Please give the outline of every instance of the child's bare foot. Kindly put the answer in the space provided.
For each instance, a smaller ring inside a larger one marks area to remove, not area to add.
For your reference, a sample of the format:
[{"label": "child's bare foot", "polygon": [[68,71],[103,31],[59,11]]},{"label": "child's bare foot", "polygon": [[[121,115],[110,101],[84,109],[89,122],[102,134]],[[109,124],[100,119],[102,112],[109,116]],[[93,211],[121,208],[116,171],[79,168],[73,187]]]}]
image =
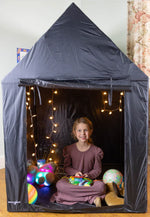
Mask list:
[{"label": "child's bare foot", "polygon": [[96,197],[94,201],[94,203],[96,206],[97,207],[101,207],[101,198],[100,197]]}]

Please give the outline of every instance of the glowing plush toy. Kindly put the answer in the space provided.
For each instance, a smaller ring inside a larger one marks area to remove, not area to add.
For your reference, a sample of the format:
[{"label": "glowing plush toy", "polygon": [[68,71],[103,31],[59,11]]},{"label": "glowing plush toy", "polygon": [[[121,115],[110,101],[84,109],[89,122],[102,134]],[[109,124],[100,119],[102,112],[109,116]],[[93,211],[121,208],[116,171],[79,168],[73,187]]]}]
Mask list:
[{"label": "glowing plush toy", "polygon": [[35,166],[32,165],[28,166],[27,171],[27,182],[33,184],[35,181],[35,177],[38,170],[39,169]]},{"label": "glowing plush toy", "polygon": [[105,184],[114,182],[116,183],[118,188],[120,189],[123,182],[123,176],[121,172],[115,169],[110,169],[106,171],[103,176],[103,181]]},{"label": "glowing plush toy", "polygon": [[50,186],[55,179],[54,172],[54,168],[50,163],[46,163],[48,164],[45,164],[41,167],[40,168],[36,174],[35,178],[35,182],[40,185],[42,186],[42,185],[46,186]]},{"label": "glowing plush toy", "polygon": [[93,180],[88,178],[83,177],[81,176],[82,177],[74,176],[70,176],[69,181],[71,184],[81,186],[91,186],[93,184]]},{"label": "glowing plush toy", "polygon": [[32,185],[28,183],[27,185],[28,189],[28,202],[29,204],[33,204],[37,201],[38,195],[36,188]]}]

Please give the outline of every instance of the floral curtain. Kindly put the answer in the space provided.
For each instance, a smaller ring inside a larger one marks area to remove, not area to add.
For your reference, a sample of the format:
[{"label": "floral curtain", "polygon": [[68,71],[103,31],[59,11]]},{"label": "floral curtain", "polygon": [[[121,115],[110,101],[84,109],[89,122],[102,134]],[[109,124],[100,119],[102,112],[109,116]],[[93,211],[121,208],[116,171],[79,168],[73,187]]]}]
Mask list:
[{"label": "floral curtain", "polygon": [[[128,1],[128,40],[127,47],[128,57],[144,72],[150,77],[150,0],[132,0]],[[150,157],[150,135],[149,137],[149,146],[148,151]],[[150,134],[150,111],[149,113],[149,136]],[[150,110],[150,99],[149,101],[149,112]],[[149,97],[150,95],[150,88],[149,90]]]},{"label": "floral curtain", "polygon": [[127,47],[128,56],[137,66],[149,76],[150,76],[150,0],[131,0],[129,1],[128,2],[128,49]]}]

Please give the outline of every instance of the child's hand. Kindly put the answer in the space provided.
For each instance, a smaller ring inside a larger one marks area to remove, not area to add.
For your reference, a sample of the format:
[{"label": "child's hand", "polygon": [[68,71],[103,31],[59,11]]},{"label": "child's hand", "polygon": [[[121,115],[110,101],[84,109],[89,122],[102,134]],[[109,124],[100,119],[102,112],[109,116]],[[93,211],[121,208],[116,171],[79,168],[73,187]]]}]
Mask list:
[{"label": "child's hand", "polygon": [[82,172],[78,172],[74,175],[77,176],[82,176],[83,175]]},{"label": "child's hand", "polygon": [[82,175],[86,178],[88,177],[88,174],[87,175],[86,173]]}]

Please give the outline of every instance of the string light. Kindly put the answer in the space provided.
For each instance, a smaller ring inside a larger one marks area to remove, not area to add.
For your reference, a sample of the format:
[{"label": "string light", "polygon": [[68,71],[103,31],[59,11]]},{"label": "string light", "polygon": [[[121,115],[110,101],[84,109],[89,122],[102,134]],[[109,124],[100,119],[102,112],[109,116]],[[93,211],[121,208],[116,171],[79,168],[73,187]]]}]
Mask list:
[{"label": "string light", "polygon": [[107,111],[109,115],[112,115],[113,112],[116,111],[122,112],[123,111],[122,106],[122,99],[124,95],[124,92],[122,91],[120,92],[119,105],[117,108],[113,109],[110,110],[108,106],[110,106],[106,103],[108,103],[108,99],[106,98],[108,94],[107,93],[105,90],[103,93],[102,91],[102,94],[103,108],[100,110],[102,114],[103,113],[106,111]]},{"label": "string light", "polygon": [[[54,155],[56,151],[54,150],[57,148],[57,144],[53,141],[51,140],[53,139],[52,134],[56,134],[57,133],[56,129],[58,126],[58,122],[57,124],[54,120],[55,116],[55,111],[56,113],[57,108],[54,104],[54,96],[58,94],[58,90],[52,90],[51,98],[48,101],[49,106],[50,104],[50,108],[51,116],[50,114],[49,118],[51,122],[51,130],[49,134],[50,135],[45,136],[45,138],[50,140],[51,146],[48,156],[47,161],[51,161],[51,162],[55,160],[55,162],[57,162],[55,158],[54,160],[51,156],[53,153]],[[38,148],[37,150],[38,145],[35,140],[34,135],[34,124],[36,120],[37,119],[33,119],[38,116],[37,115],[34,110],[34,115],[32,112],[32,103],[31,99],[33,92],[32,92],[35,88],[33,86],[27,87],[26,94],[26,107],[30,113],[29,112],[31,119],[31,121],[29,125],[30,129],[30,137],[33,141],[34,146],[35,150],[31,155],[37,159],[37,154]]]},{"label": "string light", "polygon": [[46,139],[50,139],[50,137],[48,136],[46,136]]},{"label": "string light", "polygon": [[50,135],[50,139],[52,143],[52,148],[54,149],[50,149],[49,155],[48,158],[50,161],[53,161],[53,158],[50,157],[50,155],[55,153],[54,147],[55,149],[57,146],[55,142],[51,140],[53,139],[53,138],[52,134],[56,134],[57,133],[56,128],[58,127],[58,123],[57,123],[54,121],[55,117],[55,113],[57,109],[55,105],[54,104],[55,99],[54,97],[57,93],[58,95],[58,90],[52,90],[51,99],[48,100],[49,105],[50,103],[50,107],[51,115],[50,114],[49,118],[51,121],[51,128]]},{"label": "string light", "polygon": [[33,114],[35,115],[32,115],[32,118],[36,117],[38,115]]},{"label": "string light", "polygon": [[113,114],[112,113],[112,111],[109,111],[109,115]]},{"label": "string light", "polygon": [[58,91],[56,90],[55,89],[54,94],[58,94]]},{"label": "string light", "polygon": [[48,100],[48,103],[51,104],[52,102],[52,100]]}]

